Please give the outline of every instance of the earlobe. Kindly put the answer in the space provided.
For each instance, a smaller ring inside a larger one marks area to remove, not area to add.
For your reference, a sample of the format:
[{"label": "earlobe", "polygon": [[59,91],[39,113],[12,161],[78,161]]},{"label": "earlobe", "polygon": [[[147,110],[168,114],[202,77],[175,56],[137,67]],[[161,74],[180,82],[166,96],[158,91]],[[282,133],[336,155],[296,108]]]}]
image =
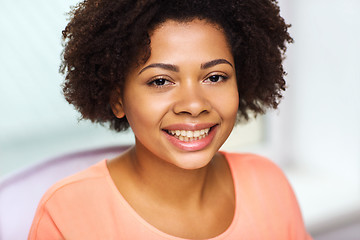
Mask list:
[{"label": "earlobe", "polygon": [[111,104],[112,111],[117,118],[123,118],[125,115],[123,108],[122,101],[120,95],[120,91],[118,88],[112,93],[111,97],[110,102],[111,100],[110,106]]}]

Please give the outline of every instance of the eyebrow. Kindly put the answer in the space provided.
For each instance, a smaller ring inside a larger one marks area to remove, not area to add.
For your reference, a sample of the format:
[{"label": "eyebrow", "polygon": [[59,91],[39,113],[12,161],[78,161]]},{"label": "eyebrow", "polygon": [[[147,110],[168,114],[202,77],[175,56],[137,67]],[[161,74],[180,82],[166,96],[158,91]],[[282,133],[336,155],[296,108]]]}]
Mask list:
[{"label": "eyebrow", "polygon": [[221,64],[227,64],[231,66],[233,69],[233,65],[228,61],[224,59],[217,59],[201,64],[201,69],[205,69],[210,68],[216,65]]},{"label": "eyebrow", "polygon": [[[179,72],[179,67],[175,65],[171,64],[159,63],[154,63],[147,66],[140,70],[141,71],[137,74],[139,75],[146,70],[150,68],[161,68],[167,70],[169,70],[175,72]],[[227,64],[231,66],[233,69],[233,65],[228,61],[224,59],[217,59],[201,64],[200,68],[202,69],[206,69],[210,68],[219,64]]]},{"label": "eyebrow", "polygon": [[173,71],[175,72],[179,72],[179,67],[175,65],[170,64],[158,63],[153,63],[155,64],[151,64],[143,68],[138,74],[139,75],[146,70],[150,68],[161,68],[167,70]]}]

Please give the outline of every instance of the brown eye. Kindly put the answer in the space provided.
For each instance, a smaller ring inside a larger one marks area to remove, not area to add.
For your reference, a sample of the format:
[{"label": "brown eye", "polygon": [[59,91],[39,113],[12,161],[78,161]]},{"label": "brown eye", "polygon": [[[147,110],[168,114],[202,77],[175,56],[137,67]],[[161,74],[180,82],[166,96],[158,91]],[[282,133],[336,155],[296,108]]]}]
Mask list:
[{"label": "brown eye", "polygon": [[154,85],[160,86],[165,85],[165,84],[167,80],[163,79],[157,79],[152,82]]},{"label": "brown eye", "polygon": [[209,76],[206,80],[205,78],[205,81],[210,81],[211,83],[215,83],[223,81],[227,79],[227,77],[220,75],[211,75],[213,76]]},{"label": "brown eye", "polygon": [[149,86],[159,87],[168,86],[166,85],[171,85],[172,83],[172,82],[164,78],[156,78],[158,79],[154,79],[149,82],[148,83]]}]

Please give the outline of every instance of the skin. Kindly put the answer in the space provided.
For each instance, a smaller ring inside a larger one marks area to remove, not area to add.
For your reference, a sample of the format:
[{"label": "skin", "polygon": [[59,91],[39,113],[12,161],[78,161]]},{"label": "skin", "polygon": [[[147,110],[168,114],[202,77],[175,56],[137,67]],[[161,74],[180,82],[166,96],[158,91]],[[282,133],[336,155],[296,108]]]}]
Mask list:
[{"label": "skin", "polygon": [[[108,162],[109,171],[119,191],[139,215],[161,231],[179,237],[194,239],[215,237],[225,231],[231,223],[234,214],[235,200],[232,176],[225,159],[218,151],[231,132],[235,122],[238,108],[238,96],[234,60],[222,29],[203,20],[194,20],[190,22],[178,22],[169,20],[159,26],[150,34],[151,44],[151,56],[145,64],[130,70],[127,76],[124,88],[113,97],[112,108],[115,115],[120,118],[126,116],[135,135],[136,142],[134,147],[124,154]],[[165,131],[178,129],[195,130],[205,127],[213,126],[209,134],[211,140],[199,148],[178,146],[169,141],[169,134]]]}]

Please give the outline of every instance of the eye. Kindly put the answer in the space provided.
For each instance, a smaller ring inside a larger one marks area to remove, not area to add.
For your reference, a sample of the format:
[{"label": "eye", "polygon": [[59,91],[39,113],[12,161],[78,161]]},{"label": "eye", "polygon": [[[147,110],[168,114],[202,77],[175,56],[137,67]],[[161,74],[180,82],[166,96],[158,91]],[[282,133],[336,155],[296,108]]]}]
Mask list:
[{"label": "eye", "polygon": [[221,75],[214,75],[210,76],[203,81],[207,82],[214,83],[225,81],[227,78],[228,80],[228,77]]},{"label": "eye", "polygon": [[158,79],[151,80],[148,84],[148,85],[156,87],[161,87],[169,85],[173,84],[172,83],[172,82],[164,78],[156,78]]}]

